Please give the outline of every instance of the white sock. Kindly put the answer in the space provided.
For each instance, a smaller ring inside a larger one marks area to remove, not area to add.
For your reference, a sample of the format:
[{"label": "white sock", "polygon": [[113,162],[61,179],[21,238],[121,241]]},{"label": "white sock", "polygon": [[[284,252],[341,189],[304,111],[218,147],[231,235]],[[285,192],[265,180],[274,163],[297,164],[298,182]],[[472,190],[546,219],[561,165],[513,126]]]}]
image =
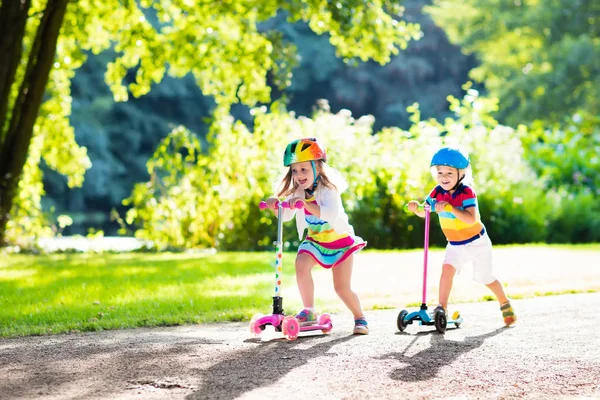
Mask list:
[{"label": "white sock", "polygon": [[314,307],[305,307],[306,310],[308,310],[313,313],[316,313],[316,308]]}]

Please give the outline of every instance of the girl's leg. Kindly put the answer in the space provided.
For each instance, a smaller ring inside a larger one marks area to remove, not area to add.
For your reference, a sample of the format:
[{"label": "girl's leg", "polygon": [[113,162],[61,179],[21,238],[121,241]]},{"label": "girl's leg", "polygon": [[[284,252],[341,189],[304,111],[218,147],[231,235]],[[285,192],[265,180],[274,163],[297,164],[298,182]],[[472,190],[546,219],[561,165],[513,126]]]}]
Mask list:
[{"label": "girl's leg", "polygon": [[346,260],[332,268],[334,287],[336,292],[340,298],[352,313],[355,319],[358,319],[364,316],[360,301],[357,294],[351,289],[351,281],[353,265],[353,255],[350,255]]},{"label": "girl's leg", "polygon": [[442,274],[440,278],[439,295],[439,302],[442,307],[447,311],[448,302],[453,283],[453,280],[456,273],[456,268],[449,264],[444,264],[442,268]]},{"label": "girl's leg", "polygon": [[298,254],[296,260],[295,267],[296,265],[296,279],[303,305],[306,309],[314,309],[314,284],[311,271],[315,264],[315,262],[312,257],[307,254]]}]

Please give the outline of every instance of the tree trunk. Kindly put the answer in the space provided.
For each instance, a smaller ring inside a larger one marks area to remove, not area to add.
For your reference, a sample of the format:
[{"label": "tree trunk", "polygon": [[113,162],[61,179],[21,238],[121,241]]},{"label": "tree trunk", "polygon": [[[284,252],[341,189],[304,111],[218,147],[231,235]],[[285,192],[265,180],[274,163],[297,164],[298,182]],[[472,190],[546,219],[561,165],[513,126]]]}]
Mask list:
[{"label": "tree trunk", "polygon": [[12,85],[15,78],[15,74],[22,55],[22,46],[28,12],[30,5],[30,0],[18,1],[16,0],[12,1],[3,1],[0,7],[0,148],[3,141],[7,118],[8,104]]},{"label": "tree trunk", "polygon": [[[33,130],[55,55],[58,37],[65,13],[68,0],[48,0],[38,28],[28,61],[24,78],[20,88],[13,108],[9,125],[0,147],[0,246],[5,245],[5,231],[24,165],[26,161],[29,147],[33,134]],[[3,9],[6,3],[15,2],[19,0],[3,0],[2,5]],[[10,84],[15,83],[13,78]]]}]

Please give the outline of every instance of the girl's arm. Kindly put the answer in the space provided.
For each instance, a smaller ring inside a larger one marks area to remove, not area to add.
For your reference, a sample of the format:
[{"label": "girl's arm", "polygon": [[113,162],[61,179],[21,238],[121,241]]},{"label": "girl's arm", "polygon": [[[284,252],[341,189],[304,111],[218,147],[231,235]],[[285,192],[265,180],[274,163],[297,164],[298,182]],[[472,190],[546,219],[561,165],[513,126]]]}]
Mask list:
[{"label": "girl's arm", "polygon": [[[264,201],[267,203],[267,207],[272,210],[275,216],[277,216],[278,211],[277,210],[277,205],[281,200],[276,197],[271,197]],[[282,214],[282,222],[286,222],[290,220],[295,216],[296,210],[292,209],[284,208]]]},{"label": "girl's arm", "polygon": [[304,205],[306,210],[308,210],[310,213],[318,218],[321,218],[321,208],[318,204],[314,203],[306,203],[305,201]]},{"label": "girl's arm", "polygon": [[296,210],[294,209],[290,209],[284,208],[282,214],[282,221],[285,222],[289,221],[295,216],[296,212]]},{"label": "girl's arm", "polygon": [[[341,196],[337,191],[325,188],[323,189],[322,204],[318,205],[314,204],[309,204],[307,207],[308,211],[315,215],[319,218],[325,221],[331,222],[336,220],[339,216],[340,210],[342,209],[341,202]],[[315,208],[308,208],[308,207],[312,206]]]},{"label": "girl's arm", "polygon": [[[294,205],[298,202],[300,201],[303,203],[303,207],[318,218],[321,218],[321,207],[318,205],[314,203],[307,203],[304,198],[300,197],[291,197],[293,198],[289,199],[290,204]],[[287,210],[285,211],[289,211],[291,210]]]}]

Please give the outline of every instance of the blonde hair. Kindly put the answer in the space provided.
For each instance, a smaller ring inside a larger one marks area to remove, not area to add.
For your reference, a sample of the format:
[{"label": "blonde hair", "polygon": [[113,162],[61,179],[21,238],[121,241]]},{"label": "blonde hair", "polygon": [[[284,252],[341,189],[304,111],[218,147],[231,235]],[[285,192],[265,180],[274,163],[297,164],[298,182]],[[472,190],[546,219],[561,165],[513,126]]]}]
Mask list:
[{"label": "blonde hair", "polygon": [[[344,181],[338,181],[342,177],[337,171],[332,168],[328,167],[326,163],[322,160],[315,160],[315,165],[319,178],[317,182],[317,188],[321,186],[340,191],[345,190]],[[292,180],[292,163],[289,168],[286,174],[282,179],[277,190],[277,197],[286,197],[292,195],[298,188],[298,184]],[[335,175],[331,178],[338,178],[336,179],[330,179],[330,175]],[[336,181],[337,185],[332,182]]]}]

